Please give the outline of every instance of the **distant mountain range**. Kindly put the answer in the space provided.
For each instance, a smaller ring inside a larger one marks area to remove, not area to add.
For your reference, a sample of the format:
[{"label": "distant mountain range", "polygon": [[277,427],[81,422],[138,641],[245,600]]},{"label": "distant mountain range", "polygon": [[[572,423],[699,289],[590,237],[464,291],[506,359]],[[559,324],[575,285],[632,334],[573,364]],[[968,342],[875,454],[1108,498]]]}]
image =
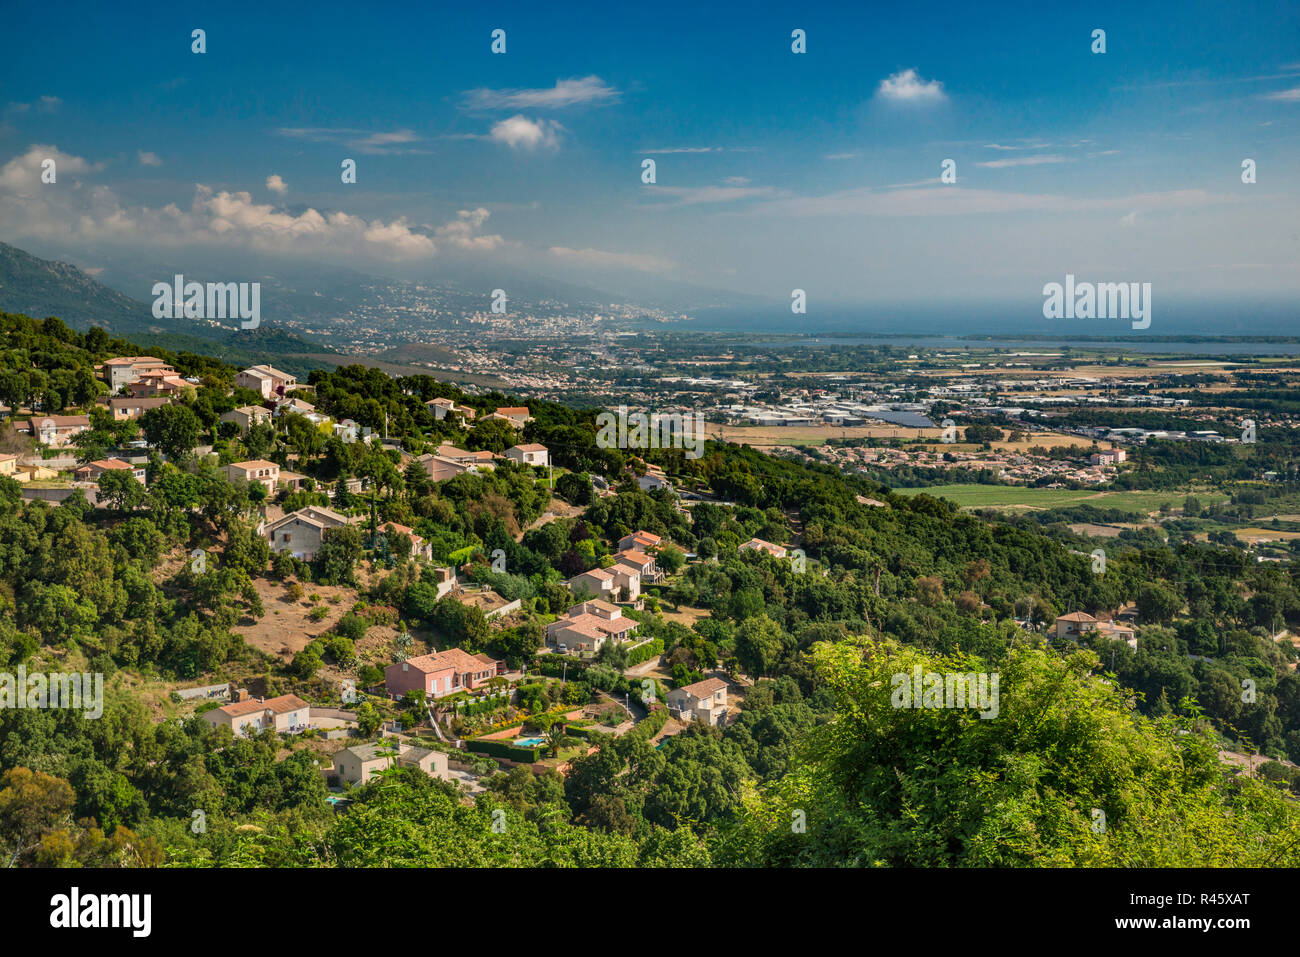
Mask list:
[{"label": "distant mountain range", "polygon": [[19,248],[0,242],[0,308],[38,318],[57,316],[74,328],[83,331],[95,324],[116,335],[127,336],[147,333],[151,335],[164,331],[152,317],[150,307],[104,285],[68,263],[41,259]]},{"label": "distant mountain range", "polygon": [[329,364],[321,360],[294,360],[292,354],[337,354],[334,349],[276,329],[272,323],[249,331],[190,323],[183,332],[177,332],[174,321],[154,319],[151,305],[134,299],[99,282],[75,266],[61,261],[44,260],[16,247],[0,242],[0,310],[41,318],[56,316],[80,332],[97,325],[117,337],[147,341],[152,345],[174,351],[189,351],[214,356],[229,362],[254,364],[273,360],[295,373]]}]

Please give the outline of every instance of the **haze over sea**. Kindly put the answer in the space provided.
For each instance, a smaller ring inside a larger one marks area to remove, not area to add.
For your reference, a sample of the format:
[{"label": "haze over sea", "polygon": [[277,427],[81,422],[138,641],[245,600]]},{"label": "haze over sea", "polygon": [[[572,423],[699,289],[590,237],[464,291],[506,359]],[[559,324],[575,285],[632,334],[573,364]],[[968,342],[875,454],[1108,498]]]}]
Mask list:
[{"label": "haze over sea", "polygon": [[[1260,340],[1270,337],[1297,337],[1300,308],[1295,302],[1272,299],[1221,301],[1162,300],[1156,292],[1151,328],[1133,331],[1128,320],[1099,319],[1049,320],[1041,315],[1041,299],[1012,303],[976,303],[876,305],[817,305],[810,297],[807,315],[791,315],[788,306],[704,309],[695,311],[689,327],[699,332],[748,333],[770,336],[800,335],[819,338],[803,341],[809,345],[853,344],[875,342],[898,345],[976,346],[1031,350],[1036,346],[1058,349],[1065,346],[1115,348],[1146,352],[1173,352],[1216,355],[1300,354],[1300,342],[1195,341],[1205,336]],[[754,345],[778,344],[781,340],[763,339]]]}]

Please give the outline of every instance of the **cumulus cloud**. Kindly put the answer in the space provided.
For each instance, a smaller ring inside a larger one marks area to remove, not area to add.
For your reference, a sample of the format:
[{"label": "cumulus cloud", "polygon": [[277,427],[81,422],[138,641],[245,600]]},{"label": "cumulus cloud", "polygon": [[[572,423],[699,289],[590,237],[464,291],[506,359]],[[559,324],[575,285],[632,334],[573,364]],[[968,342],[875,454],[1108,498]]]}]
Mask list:
[{"label": "cumulus cloud", "polygon": [[648,272],[661,272],[671,269],[675,264],[669,260],[646,254],[620,253],[590,248],[577,249],[559,246],[554,246],[549,249],[550,254],[565,262],[601,268],[628,268]]},{"label": "cumulus cloud", "polygon": [[438,227],[435,231],[436,238],[462,249],[480,251],[495,249],[503,243],[502,236],[494,234],[480,234],[480,230],[491,214],[487,209],[480,207],[471,210],[460,210],[456,219]]},{"label": "cumulus cloud", "polygon": [[[188,206],[170,203],[160,207],[124,204],[110,187],[77,180],[100,168],[83,158],[63,153],[54,146],[36,145],[0,166],[0,218],[11,235],[70,241],[132,240],[145,244],[206,244],[235,246],[269,252],[315,253],[410,260],[435,256],[439,247],[434,237],[441,233],[447,243],[463,249],[492,249],[503,240],[478,234],[487,216],[486,210],[466,211],[449,223],[435,229],[410,224],[404,217],[389,221],[309,208],[296,213],[255,201],[248,191],[217,190],[198,183]],[[55,187],[40,183],[40,162],[47,157],[55,159],[60,179]]]},{"label": "cumulus cloud", "polygon": [[593,75],[578,79],[557,80],[555,87],[528,89],[477,89],[466,91],[464,105],[470,109],[555,109],[588,104],[613,102],[619,98],[620,93],[597,76]]},{"label": "cumulus cloud", "polygon": [[159,167],[163,165],[161,158],[154,153],[149,151],[138,151],[138,161],[141,165],[153,167]]},{"label": "cumulus cloud", "polygon": [[41,187],[42,163],[47,159],[54,159],[56,176],[86,174],[101,168],[83,158],[62,152],[54,145],[33,144],[26,153],[12,159],[0,168],[0,189],[11,190],[20,192]]},{"label": "cumulus cloud", "polygon": [[937,102],[947,99],[941,82],[936,80],[923,80],[914,69],[910,68],[891,75],[882,80],[877,90],[877,95],[890,101],[910,103]]},{"label": "cumulus cloud", "polygon": [[282,195],[287,192],[287,185],[281,176],[277,174],[271,174],[266,180],[265,186],[268,190],[276,193]]},{"label": "cumulus cloud", "polygon": [[549,120],[532,120],[522,115],[516,115],[493,125],[489,134],[489,138],[515,149],[555,148],[559,143],[559,135],[563,128],[560,124]]}]

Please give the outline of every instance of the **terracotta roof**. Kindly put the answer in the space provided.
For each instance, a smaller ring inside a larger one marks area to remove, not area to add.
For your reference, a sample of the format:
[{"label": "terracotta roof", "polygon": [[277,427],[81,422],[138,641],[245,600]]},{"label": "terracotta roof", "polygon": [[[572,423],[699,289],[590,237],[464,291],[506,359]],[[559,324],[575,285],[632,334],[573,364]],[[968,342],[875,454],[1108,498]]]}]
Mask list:
[{"label": "terracotta roof", "polygon": [[572,619],[563,620],[564,627],[577,632],[589,638],[598,638],[608,633],[597,624],[602,620],[593,615],[582,615]]},{"label": "terracotta roof", "polygon": [[548,451],[545,445],[534,443],[529,444],[524,444],[511,447],[515,450],[518,450],[524,452],[529,452]]},{"label": "terracotta roof", "polygon": [[699,682],[676,689],[697,698],[710,696],[720,690],[725,690],[727,686],[725,681],[717,678],[710,678]]},{"label": "terracotta roof", "polygon": [[168,365],[163,360],[150,356],[136,356],[134,357],[119,357],[106,360],[103,364],[107,366],[122,365],[133,365],[143,363],[153,363],[161,365]]},{"label": "terracotta roof", "polygon": [[248,461],[231,463],[231,467],[247,470],[266,468],[270,467],[278,469],[281,467],[276,463],[265,460],[250,460]]},{"label": "terracotta roof", "polygon": [[500,407],[495,411],[499,414],[504,415],[528,415],[529,411],[528,407]]},{"label": "terracotta roof", "polygon": [[269,699],[261,700],[253,699],[224,706],[218,710],[231,717],[238,717],[267,710],[277,714],[284,713],[309,707],[307,702],[295,695],[289,694]]},{"label": "terracotta roof", "polygon": [[1075,612],[1069,614],[1060,616],[1057,620],[1062,620],[1070,622],[1094,622],[1099,620],[1084,612]]},{"label": "terracotta roof", "polygon": [[482,671],[485,664],[496,663],[491,659],[481,659],[458,648],[454,648],[442,652],[414,657],[407,660],[407,664],[418,670],[428,673],[450,669],[460,673]]},{"label": "terracotta roof", "polygon": [[569,609],[567,615],[574,616],[574,611],[578,609],[578,614],[585,613],[580,610],[586,607],[594,607],[604,611],[610,612],[619,611],[618,606],[599,599],[590,599],[586,603],[576,605]]}]

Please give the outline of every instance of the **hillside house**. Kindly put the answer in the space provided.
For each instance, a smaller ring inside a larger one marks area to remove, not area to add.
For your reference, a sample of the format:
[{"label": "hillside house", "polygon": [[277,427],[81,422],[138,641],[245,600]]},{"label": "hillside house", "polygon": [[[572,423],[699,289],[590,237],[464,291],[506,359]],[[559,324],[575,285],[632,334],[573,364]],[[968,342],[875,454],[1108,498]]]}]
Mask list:
[{"label": "hillside house", "polygon": [[228,464],[226,468],[226,475],[231,482],[244,481],[250,484],[258,483],[262,485],[269,494],[274,494],[280,475],[280,466],[276,463],[260,459]]},{"label": "hillside house", "polygon": [[727,712],[727,684],[719,678],[710,678],[684,687],[670,690],[667,694],[667,705],[671,714],[679,720],[688,723],[695,720],[701,720],[710,725],[721,726],[725,724]]},{"label": "hillside house", "polygon": [[522,429],[529,422],[533,420],[527,407],[499,407],[486,418],[493,419],[503,419],[509,422],[518,429]]},{"label": "hillside house", "polygon": [[386,534],[407,536],[411,542],[409,558],[416,559],[431,560],[432,544],[427,542],[410,527],[396,522],[389,521],[379,526],[379,531]]},{"label": "hillside house", "polygon": [[787,554],[787,549],[783,546],[777,545],[757,538],[753,538],[737,547],[739,551],[763,551],[779,559],[785,558]]},{"label": "hillside house", "polygon": [[52,416],[34,417],[25,425],[15,425],[16,429],[25,430],[34,436],[40,444],[54,448],[66,447],[76,435],[89,430],[91,426],[88,416],[82,415],[50,415]]},{"label": "hillside house", "polygon": [[306,561],[312,560],[320,549],[325,531],[329,528],[344,526],[350,522],[346,517],[328,508],[317,506],[308,506],[286,515],[273,522],[263,526],[262,532],[267,538],[273,554],[287,553],[295,558]]},{"label": "hillside house", "polygon": [[638,530],[623,537],[618,544],[619,551],[634,550],[645,552],[659,547],[663,541],[661,537],[643,530]]},{"label": "hillside house", "polygon": [[1058,617],[1055,622],[1055,633],[1058,640],[1068,640],[1077,642],[1083,635],[1094,633],[1109,639],[1123,641],[1135,649],[1137,645],[1134,629],[1108,620],[1098,619],[1084,612],[1074,612]]},{"label": "hillside house", "polygon": [[146,375],[174,376],[176,372],[168,363],[155,357],[147,356],[136,356],[132,357],[119,357],[106,360],[100,368],[102,379],[108,384],[111,394],[116,394],[124,387],[130,385]]},{"label": "hillside house", "polygon": [[273,417],[271,411],[261,406],[241,406],[220,415],[220,422],[234,422],[239,428],[241,434],[246,434],[252,427],[270,422]]},{"label": "hillside house", "polygon": [[415,766],[431,777],[454,780],[450,772],[448,755],[441,752],[415,747],[399,742],[375,742],[344,748],[333,756],[334,773],[343,781],[356,785],[364,784],[375,774],[394,765],[401,767]]},{"label": "hillside house", "polygon": [[547,643],[558,651],[593,656],[607,640],[619,642],[629,640],[636,632],[639,622],[623,616],[622,608],[602,600],[590,600],[571,607],[564,616],[547,625]]},{"label": "hillside house", "polygon": [[166,405],[171,402],[171,396],[166,395],[152,397],[116,396],[107,399],[106,404],[114,421],[118,422],[132,420],[138,420],[145,411]]},{"label": "hillside house", "polygon": [[456,692],[480,687],[499,674],[501,663],[485,655],[470,655],[457,647],[446,651],[414,657],[388,666],[385,670],[385,689],[392,696],[399,697],[412,690],[421,690],[429,697],[439,698]]},{"label": "hillside house", "polygon": [[279,733],[297,733],[310,728],[310,707],[305,701],[295,695],[290,694],[269,699],[261,698],[241,700],[203,714],[203,719],[213,726],[227,726],[236,736],[271,729]]},{"label": "hillside house", "polygon": [[235,383],[237,387],[250,389],[259,393],[265,400],[276,396],[282,396],[297,387],[296,377],[267,365],[257,365],[243,371],[236,376]]},{"label": "hillside house", "polygon": [[573,577],[566,583],[575,594],[584,589],[598,598],[618,600],[625,590],[629,601],[640,595],[640,573],[631,566],[617,564],[608,568],[595,568]]},{"label": "hillside house", "polygon": [[523,464],[546,468],[549,464],[549,454],[546,446],[534,443],[530,444],[513,446],[505,451],[505,457],[509,459]]},{"label": "hillside house", "polygon": [[143,465],[136,466],[119,459],[113,458],[104,460],[95,460],[77,468],[74,473],[74,480],[80,482],[98,482],[100,476],[109,471],[127,471],[138,481],[144,485],[146,481],[146,469]]}]

